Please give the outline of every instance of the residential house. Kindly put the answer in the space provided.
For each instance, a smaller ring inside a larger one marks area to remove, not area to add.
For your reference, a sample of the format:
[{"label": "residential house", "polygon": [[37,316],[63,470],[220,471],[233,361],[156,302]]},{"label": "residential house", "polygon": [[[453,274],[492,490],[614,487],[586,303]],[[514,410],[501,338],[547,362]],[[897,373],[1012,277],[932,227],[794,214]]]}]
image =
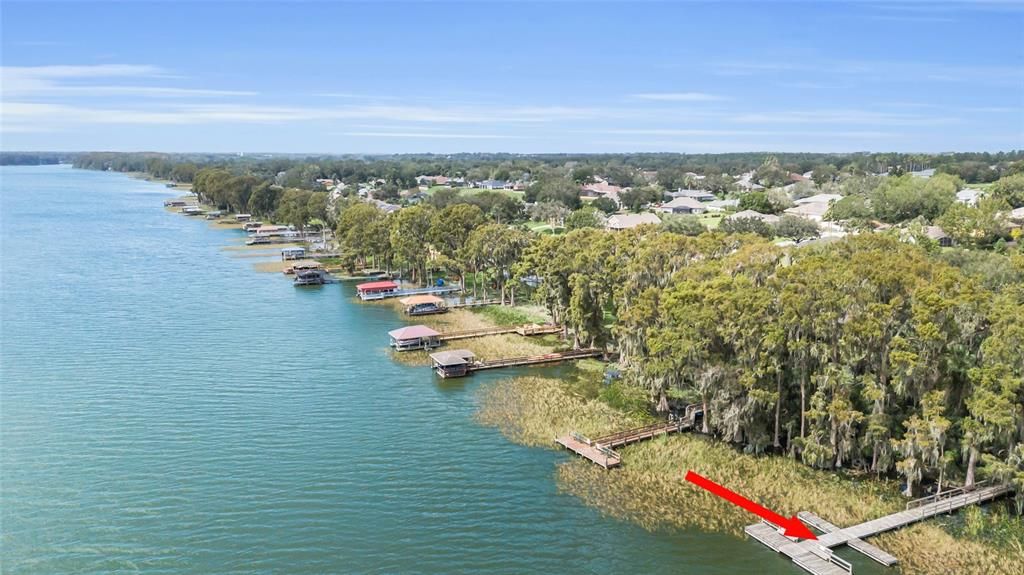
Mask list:
[{"label": "residential house", "polygon": [[813,203],[828,203],[842,199],[842,196],[838,194],[820,193],[815,195],[800,199],[794,200],[794,204],[799,205]]},{"label": "residential house", "polygon": [[957,202],[970,206],[975,206],[980,198],[985,194],[982,190],[967,188],[957,192],[956,194]]},{"label": "residential house", "polygon": [[512,189],[512,184],[503,180],[495,180],[494,179],[477,182],[475,187],[488,190],[495,190]]},{"label": "residential house", "polygon": [[604,197],[608,196],[613,197],[617,197],[619,193],[624,189],[619,186],[611,185],[604,181],[598,181],[598,182],[587,184],[582,187],[581,194],[582,197]]},{"label": "residential house", "polygon": [[717,199],[713,193],[704,190],[684,189],[681,188],[675,192],[671,192],[668,194],[674,198],[678,198],[682,197],[691,198],[700,202],[709,202]]},{"label": "residential house", "polygon": [[700,214],[708,210],[705,205],[695,199],[688,197],[676,197],[670,201],[661,205],[656,208],[657,212],[677,214]]},{"label": "residential house", "polygon": [[771,214],[765,214],[752,210],[745,210],[727,216],[725,219],[735,220],[742,219],[757,219],[769,224],[774,224],[779,221],[779,217]]},{"label": "residential house", "polygon": [[914,177],[926,179],[930,178],[935,175],[936,169],[924,169],[926,170],[913,171],[909,173]]},{"label": "residential house", "polygon": [[800,204],[785,210],[786,214],[802,217],[818,223],[822,222],[830,207],[830,202],[813,202]]},{"label": "residential house", "polygon": [[609,217],[606,224],[608,230],[616,231],[635,228],[637,226],[650,224],[659,225],[661,221],[658,215],[648,212],[637,214],[616,214]]},{"label": "residential house", "polygon": [[727,199],[723,200],[716,200],[704,203],[708,212],[721,212],[729,209],[738,207],[739,203],[739,199]]},{"label": "residential house", "polygon": [[925,229],[925,234],[931,239],[937,242],[940,247],[951,247],[953,244],[952,238],[940,227],[936,226],[927,226]]}]

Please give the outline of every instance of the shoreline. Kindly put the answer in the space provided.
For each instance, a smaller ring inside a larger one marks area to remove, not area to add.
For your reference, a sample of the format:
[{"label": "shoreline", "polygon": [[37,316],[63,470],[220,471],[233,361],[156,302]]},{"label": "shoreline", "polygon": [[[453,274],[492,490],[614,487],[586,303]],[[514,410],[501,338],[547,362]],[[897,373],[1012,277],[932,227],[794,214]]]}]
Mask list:
[{"label": "shoreline", "polygon": [[[895,481],[816,470],[784,457],[768,456],[755,457],[739,453],[733,446],[696,435],[673,435],[623,449],[624,467],[609,473],[581,460],[570,459],[556,464],[557,488],[609,516],[636,524],[648,530],[690,529],[729,534],[743,539],[742,527],[755,519],[683,483],[686,464],[737,487],[760,502],[787,513],[808,509],[837,524],[846,525],[868,520],[898,510],[905,502]],[[628,401],[615,405],[595,379],[603,374],[603,363],[596,375],[577,365],[570,366],[568,377],[576,382],[537,375],[504,378],[483,387],[477,417],[478,423],[499,429],[508,440],[518,444],[557,450],[550,438],[572,430],[590,434],[618,431],[642,422],[643,418],[622,408]],[[1015,566],[1024,563],[1024,549],[1012,550],[950,532],[968,511],[964,510],[950,519],[939,518],[870,539],[899,558],[902,572],[930,575],[949,572],[946,566],[974,567],[976,559],[986,565],[986,573],[1016,573]],[[550,352],[565,344],[555,337],[525,338],[513,334],[469,339],[447,347],[466,348],[483,357],[520,355],[509,349],[524,350],[523,354]],[[444,314],[406,318],[408,325],[420,323],[442,331],[498,326],[497,322],[477,308],[452,310]],[[429,366],[427,351],[391,352],[392,360],[408,365]],[[399,302],[386,300],[365,305],[389,305],[402,318]],[[273,258],[278,247],[257,246],[266,254],[250,256]],[[264,262],[269,269],[256,269],[262,273],[277,272],[275,262]],[[223,249],[241,251],[245,246],[227,246]],[[514,389],[525,384],[526,392]]]}]

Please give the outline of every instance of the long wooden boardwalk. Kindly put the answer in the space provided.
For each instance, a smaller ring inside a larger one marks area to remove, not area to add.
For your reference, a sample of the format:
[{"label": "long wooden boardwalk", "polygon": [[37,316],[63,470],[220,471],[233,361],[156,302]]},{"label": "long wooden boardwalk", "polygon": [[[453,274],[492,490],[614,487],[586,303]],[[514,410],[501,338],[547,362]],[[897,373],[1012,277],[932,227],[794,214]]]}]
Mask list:
[{"label": "long wooden boardwalk", "polygon": [[559,333],[562,328],[557,325],[548,324],[540,325],[528,325],[509,327],[496,327],[457,331],[442,333],[438,336],[439,341],[449,341],[496,335],[516,333],[525,337],[539,335]]},{"label": "long wooden boardwalk", "polygon": [[834,554],[833,548],[844,544],[880,563],[889,566],[896,564],[897,558],[863,540],[866,538],[972,505],[982,503],[1012,493],[1013,487],[1007,484],[979,484],[973,489],[956,489],[910,502],[905,510],[847,528],[840,528],[811,513],[801,512],[798,517],[823,533],[817,540],[794,540],[782,535],[778,526],[764,521],[745,527],[745,533],[772,549],[787,556],[801,568],[814,575],[846,575],[852,573],[852,565]]},{"label": "long wooden boardwalk", "polygon": [[527,356],[477,362],[469,365],[466,371],[471,372],[508,367],[537,365],[602,356],[604,351],[594,348],[583,349],[533,356]]}]

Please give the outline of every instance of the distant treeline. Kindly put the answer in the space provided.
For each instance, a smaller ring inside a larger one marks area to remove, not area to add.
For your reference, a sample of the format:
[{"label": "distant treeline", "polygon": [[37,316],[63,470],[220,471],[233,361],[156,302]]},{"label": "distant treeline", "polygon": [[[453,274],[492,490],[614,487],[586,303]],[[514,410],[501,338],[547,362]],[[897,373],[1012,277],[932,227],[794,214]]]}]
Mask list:
[{"label": "distant treeline", "polygon": [[[877,153],[833,154],[807,153],[788,153],[770,154],[761,152],[718,154],[647,153],[643,154],[540,154],[536,155],[490,154],[357,156],[246,156],[219,154],[101,153],[82,153],[74,156],[75,167],[119,171],[146,171],[157,177],[174,177],[173,170],[177,164],[225,168],[237,173],[269,179],[280,175],[278,184],[315,190],[317,179],[332,178],[349,183],[370,181],[379,178],[403,188],[412,187],[418,175],[460,176],[472,180],[495,179],[506,180],[568,166],[586,172],[603,175],[616,184],[626,186],[638,184],[641,171],[655,171],[681,175],[690,172],[708,175],[728,174],[734,175],[758,169],[768,156],[774,156],[781,168],[790,172],[803,173],[822,166],[830,166],[840,172],[859,174],[879,173],[895,170],[906,172],[930,168],[960,176],[967,184],[995,181],[1010,163],[1024,159],[1024,150],[993,153],[919,154]],[[176,175],[187,177],[187,171]]]},{"label": "distant treeline", "polygon": [[46,152],[0,152],[0,165],[50,165],[68,162],[72,159],[74,154]]}]

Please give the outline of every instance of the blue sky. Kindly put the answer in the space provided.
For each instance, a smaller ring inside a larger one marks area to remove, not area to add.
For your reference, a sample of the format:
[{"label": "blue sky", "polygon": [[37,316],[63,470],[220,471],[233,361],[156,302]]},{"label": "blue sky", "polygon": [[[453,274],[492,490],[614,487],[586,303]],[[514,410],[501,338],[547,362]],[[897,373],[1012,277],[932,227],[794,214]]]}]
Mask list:
[{"label": "blue sky", "polygon": [[1024,3],[723,2],[719,3],[464,3],[190,2],[168,3],[23,2],[4,0],[2,7],[2,149],[7,150],[79,150],[344,153],[499,151],[515,152],[942,151],[992,151],[1024,148]]}]

